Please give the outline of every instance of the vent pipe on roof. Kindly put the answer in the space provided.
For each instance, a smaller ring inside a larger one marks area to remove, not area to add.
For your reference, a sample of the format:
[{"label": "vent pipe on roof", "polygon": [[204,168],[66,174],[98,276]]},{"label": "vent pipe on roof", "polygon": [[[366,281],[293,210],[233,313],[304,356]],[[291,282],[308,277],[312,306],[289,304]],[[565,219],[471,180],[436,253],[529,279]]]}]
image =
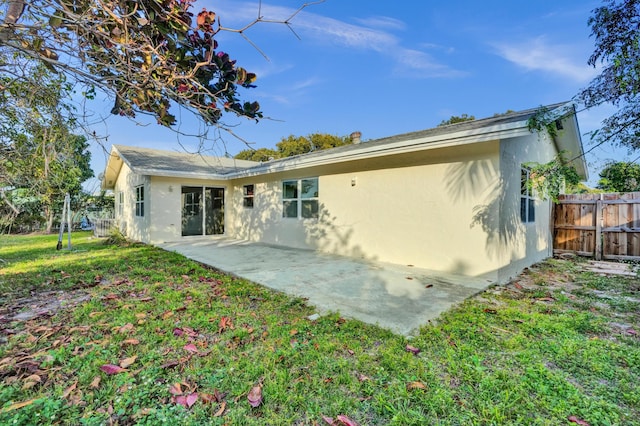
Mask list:
[{"label": "vent pipe on roof", "polygon": [[361,143],[361,137],[362,133],[360,131],[356,131],[352,133],[351,133],[350,137],[353,144],[357,144]]}]

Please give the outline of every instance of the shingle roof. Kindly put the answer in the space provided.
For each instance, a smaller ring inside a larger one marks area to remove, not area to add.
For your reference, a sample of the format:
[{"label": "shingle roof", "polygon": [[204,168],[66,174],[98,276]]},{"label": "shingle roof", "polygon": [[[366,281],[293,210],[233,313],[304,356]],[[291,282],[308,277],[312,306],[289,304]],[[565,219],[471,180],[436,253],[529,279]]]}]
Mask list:
[{"label": "shingle roof", "polygon": [[222,175],[256,166],[256,162],[223,157],[207,156],[196,153],[188,153],[119,145],[113,145],[124,160],[134,172],[142,174],[171,175],[180,174],[187,175],[207,175],[218,174]]},{"label": "shingle roof", "polygon": [[[357,144],[346,145],[321,151],[317,151],[297,156],[307,158],[313,156],[320,156],[329,153],[349,152],[377,146],[381,146],[397,142],[407,141],[439,136],[448,134],[475,130],[495,126],[527,121],[540,111],[540,107],[521,111],[508,113],[487,118],[468,121],[442,126],[371,140]],[[542,107],[549,111],[565,106],[568,102],[563,102]],[[269,162],[272,163],[289,160],[294,157],[289,157]]]}]

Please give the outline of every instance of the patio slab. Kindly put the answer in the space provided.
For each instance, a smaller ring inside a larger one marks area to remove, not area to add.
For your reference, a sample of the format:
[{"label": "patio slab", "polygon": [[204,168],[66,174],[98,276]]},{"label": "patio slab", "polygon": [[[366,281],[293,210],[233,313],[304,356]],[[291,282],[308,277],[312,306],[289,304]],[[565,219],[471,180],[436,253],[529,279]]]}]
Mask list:
[{"label": "patio slab", "polygon": [[443,273],[408,266],[366,261],[305,250],[285,248],[238,240],[205,238],[159,244],[163,249],[180,253],[187,257],[231,274],[288,294],[308,299],[309,304],[315,306],[320,314],[339,312],[342,316],[356,319],[388,329],[398,334],[409,335],[419,327],[434,319],[454,305],[492,285],[491,281],[482,277],[470,277]]}]

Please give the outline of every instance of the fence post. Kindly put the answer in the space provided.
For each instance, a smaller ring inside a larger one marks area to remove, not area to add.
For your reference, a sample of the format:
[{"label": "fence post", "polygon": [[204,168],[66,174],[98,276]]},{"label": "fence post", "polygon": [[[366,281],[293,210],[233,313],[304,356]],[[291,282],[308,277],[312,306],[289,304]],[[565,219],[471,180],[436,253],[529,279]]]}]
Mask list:
[{"label": "fence post", "polygon": [[595,260],[602,260],[602,218],[603,214],[602,210],[603,206],[602,198],[602,194],[600,194],[600,199],[596,200],[595,222],[595,251],[594,256]]}]

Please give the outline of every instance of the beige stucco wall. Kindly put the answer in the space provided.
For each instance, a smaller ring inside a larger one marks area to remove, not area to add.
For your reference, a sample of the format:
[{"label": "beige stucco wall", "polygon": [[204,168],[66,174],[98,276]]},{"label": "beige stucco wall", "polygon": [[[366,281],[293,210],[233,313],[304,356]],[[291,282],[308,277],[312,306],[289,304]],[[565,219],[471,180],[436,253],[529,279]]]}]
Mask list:
[{"label": "beige stucco wall", "polygon": [[[179,178],[161,177],[153,176],[150,181],[150,194],[153,201],[150,206],[150,212],[152,219],[149,231],[149,242],[154,243],[159,243],[169,241],[174,241],[182,239],[197,238],[193,236],[186,237],[182,237],[182,211],[181,186],[208,187],[225,188],[225,205],[227,204],[229,183],[224,181]],[[225,221],[227,220],[227,216],[232,213],[230,209],[225,209]]]},{"label": "beige stucco wall", "polygon": [[[319,170],[309,170],[234,181],[230,201],[237,212],[229,223],[229,235],[234,237],[293,247],[309,248],[367,259],[472,275],[493,274],[494,279],[502,265],[502,258],[489,255],[486,250],[487,234],[482,227],[474,225],[477,208],[496,193],[500,179],[499,164],[499,142],[495,141],[458,148],[445,148],[363,161],[349,165],[326,166]],[[319,219],[300,219],[282,218],[281,183],[283,179],[311,177],[319,176],[319,197],[321,211]],[[246,184],[255,184],[254,209],[242,208],[242,186]],[[493,216],[498,217],[498,205],[489,207],[494,209]]]},{"label": "beige stucco wall", "polygon": [[535,222],[523,223],[520,218],[520,176],[522,164],[531,162],[544,163],[553,159],[557,152],[552,139],[545,133],[533,133],[527,136],[510,139],[502,142],[500,148],[500,159],[502,175],[503,198],[496,201],[500,206],[500,219],[497,231],[491,237],[496,242],[500,240],[501,244],[493,244],[498,250],[490,250],[492,256],[501,258],[504,265],[498,272],[498,281],[505,282],[519,273],[522,269],[548,257],[552,255],[551,214],[551,202],[538,199],[535,203]]},{"label": "beige stucco wall", "polygon": [[[124,199],[123,212],[122,216],[118,216],[118,206],[116,206],[116,219],[118,220],[120,228],[127,237],[136,241],[149,242],[149,225],[151,218],[149,211],[150,202],[149,181],[149,177],[132,173],[130,168],[125,164],[123,164],[114,189],[117,203],[120,191],[124,192]],[[144,185],[145,201],[145,207],[144,216],[140,217],[135,216],[135,187],[139,185]]]}]

